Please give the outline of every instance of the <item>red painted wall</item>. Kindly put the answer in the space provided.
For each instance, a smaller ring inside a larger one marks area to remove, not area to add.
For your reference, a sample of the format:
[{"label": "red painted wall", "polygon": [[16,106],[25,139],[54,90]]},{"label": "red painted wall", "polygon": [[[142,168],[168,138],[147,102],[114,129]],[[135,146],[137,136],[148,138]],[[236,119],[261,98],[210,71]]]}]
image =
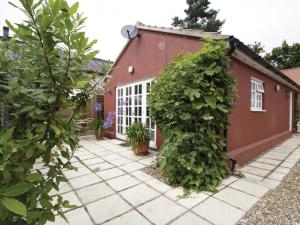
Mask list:
[{"label": "red painted wall", "polygon": [[[291,134],[289,130],[289,97],[286,92],[291,90],[289,88],[281,84],[278,92],[275,91],[275,87],[278,82],[266,76],[260,72],[239,61],[236,59],[232,59],[230,71],[237,80],[237,94],[236,103],[230,116],[231,125],[228,129],[228,153],[238,158],[239,163],[243,163],[256,156],[263,151],[283,140]],[[254,77],[264,82],[264,87],[265,91],[264,96],[264,106],[265,112],[254,112],[250,110],[251,98],[251,77]]]},{"label": "red painted wall", "polygon": [[[145,31],[141,31],[141,37],[133,39],[111,73],[112,77],[110,85],[106,85],[106,90],[109,89],[112,94],[106,93],[104,97],[105,107],[104,106],[106,116],[109,111],[115,111],[116,103],[115,104],[116,92],[116,87],[133,82],[157,76],[170,61],[180,52],[194,52],[201,48],[201,44],[200,39],[172,35],[168,35],[161,33]],[[106,136],[110,138],[115,138],[115,123],[112,128],[106,131]],[[161,137],[159,129],[157,131],[157,146],[159,147],[163,141]],[[134,73],[132,74],[128,73],[128,66],[134,66]]]},{"label": "red painted wall", "polygon": [[[274,145],[283,140],[292,133],[288,131],[289,127],[289,98],[285,96],[288,88],[281,84],[280,92],[275,92],[276,81],[271,79],[259,72],[236,59],[232,59],[230,71],[237,79],[237,83],[238,95],[236,100],[236,104],[230,116],[231,125],[228,130],[228,150],[229,154],[237,157],[240,164],[245,162]],[[111,93],[106,92],[104,100],[105,104],[105,116],[110,111],[115,111],[115,107],[116,87],[133,82],[157,76],[164,67],[167,64],[180,52],[194,52],[201,48],[202,44],[199,39],[141,30],[141,38],[136,38],[132,40],[112,71],[112,76],[111,83],[105,87],[109,89]],[[250,112],[250,83],[251,76],[264,81],[265,87],[265,106],[266,112]],[[110,138],[115,138],[115,123],[112,128],[106,131],[106,136]],[[159,147],[163,141],[158,129],[157,136],[157,146]],[[134,73],[130,75],[127,71],[129,65],[134,66]]]}]

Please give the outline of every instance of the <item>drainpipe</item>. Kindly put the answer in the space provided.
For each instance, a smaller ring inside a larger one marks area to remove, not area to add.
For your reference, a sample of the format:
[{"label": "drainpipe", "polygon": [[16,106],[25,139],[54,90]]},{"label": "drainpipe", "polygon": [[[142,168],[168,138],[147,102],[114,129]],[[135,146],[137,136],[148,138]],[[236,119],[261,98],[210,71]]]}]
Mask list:
[{"label": "drainpipe", "polygon": [[236,168],[237,162],[236,158],[229,156],[229,158],[228,158],[231,163],[231,172],[234,173]]}]

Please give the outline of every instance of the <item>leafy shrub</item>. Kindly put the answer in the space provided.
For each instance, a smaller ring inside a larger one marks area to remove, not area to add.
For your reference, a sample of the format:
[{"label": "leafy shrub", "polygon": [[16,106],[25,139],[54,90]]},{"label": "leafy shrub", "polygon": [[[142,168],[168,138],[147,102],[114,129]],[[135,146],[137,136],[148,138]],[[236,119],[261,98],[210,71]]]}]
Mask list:
[{"label": "leafy shrub", "polygon": [[[93,88],[88,84],[92,76],[85,72],[85,66],[96,54],[91,48],[95,42],[90,42],[80,30],[86,19],[77,13],[78,3],[69,6],[65,0],[44,0],[40,1],[26,0],[19,0],[20,6],[16,6],[27,16],[27,20],[21,24],[13,25],[7,21],[8,26],[15,32],[15,37],[10,40],[0,40],[0,76],[5,75],[5,82],[0,84],[0,102],[10,107],[10,123],[0,126],[0,224],[45,224],[48,220],[53,221],[56,214],[64,217],[62,207],[70,207],[68,202],[63,200],[59,195],[54,198],[49,193],[54,187],[57,191],[60,183],[66,181],[62,170],[66,168],[72,169],[70,162],[75,150],[79,146],[75,121],[79,116],[82,107],[87,101],[89,91]],[[72,117],[63,116],[57,113],[61,109],[71,110]],[[44,168],[36,167],[37,163]]]},{"label": "leafy shrub", "polygon": [[235,82],[234,78],[228,75],[227,72],[229,61],[225,42],[219,41],[206,40],[203,48],[196,53],[182,54],[178,55],[165,69],[156,80],[151,88],[150,99],[150,109],[151,115],[162,130],[164,140],[164,144],[161,149],[161,153],[162,157],[161,166],[166,174],[168,181],[172,184],[179,184],[188,189],[193,188],[197,190],[214,190],[218,183],[229,174],[227,165],[226,146],[226,141],[221,133],[229,124],[227,118],[234,100],[235,94]]},{"label": "leafy shrub", "polygon": [[141,145],[150,140],[150,132],[148,128],[143,123],[137,122],[138,123],[133,123],[131,126],[127,127],[126,132],[126,142],[135,149],[137,147],[135,146]]}]

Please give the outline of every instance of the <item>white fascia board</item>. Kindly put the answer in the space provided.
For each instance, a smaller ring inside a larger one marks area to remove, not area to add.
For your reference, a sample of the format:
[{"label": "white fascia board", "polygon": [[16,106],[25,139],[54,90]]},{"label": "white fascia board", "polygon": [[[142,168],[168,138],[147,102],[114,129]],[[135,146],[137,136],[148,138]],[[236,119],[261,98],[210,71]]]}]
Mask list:
[{"label": "white fascia board", "polygon": [[248,56],[242,52],[237,49],[232,53],[232,56],[248,65],[253,68],[261,72],[271,78],[285,85],[298,92],[300,91],[300,89],[290,83],[284,79],[280,77],[279,76],[268,69],[264,67]]}]

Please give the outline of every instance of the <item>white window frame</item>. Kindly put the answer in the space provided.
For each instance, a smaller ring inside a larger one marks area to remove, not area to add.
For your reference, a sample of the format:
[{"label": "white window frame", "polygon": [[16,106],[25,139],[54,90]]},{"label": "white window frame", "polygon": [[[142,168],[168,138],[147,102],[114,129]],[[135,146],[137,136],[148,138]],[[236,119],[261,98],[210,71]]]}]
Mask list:
[{"label": "white window frame", "polygon": [[264,112],[265,110],[263,109],[264,93],[265,92],[264,87],[264,82],[256,78],[252,77],[251,80],[251,100],[250,98],[251,104],[251,108],[250,106],[251,111],[259,111]]}]

